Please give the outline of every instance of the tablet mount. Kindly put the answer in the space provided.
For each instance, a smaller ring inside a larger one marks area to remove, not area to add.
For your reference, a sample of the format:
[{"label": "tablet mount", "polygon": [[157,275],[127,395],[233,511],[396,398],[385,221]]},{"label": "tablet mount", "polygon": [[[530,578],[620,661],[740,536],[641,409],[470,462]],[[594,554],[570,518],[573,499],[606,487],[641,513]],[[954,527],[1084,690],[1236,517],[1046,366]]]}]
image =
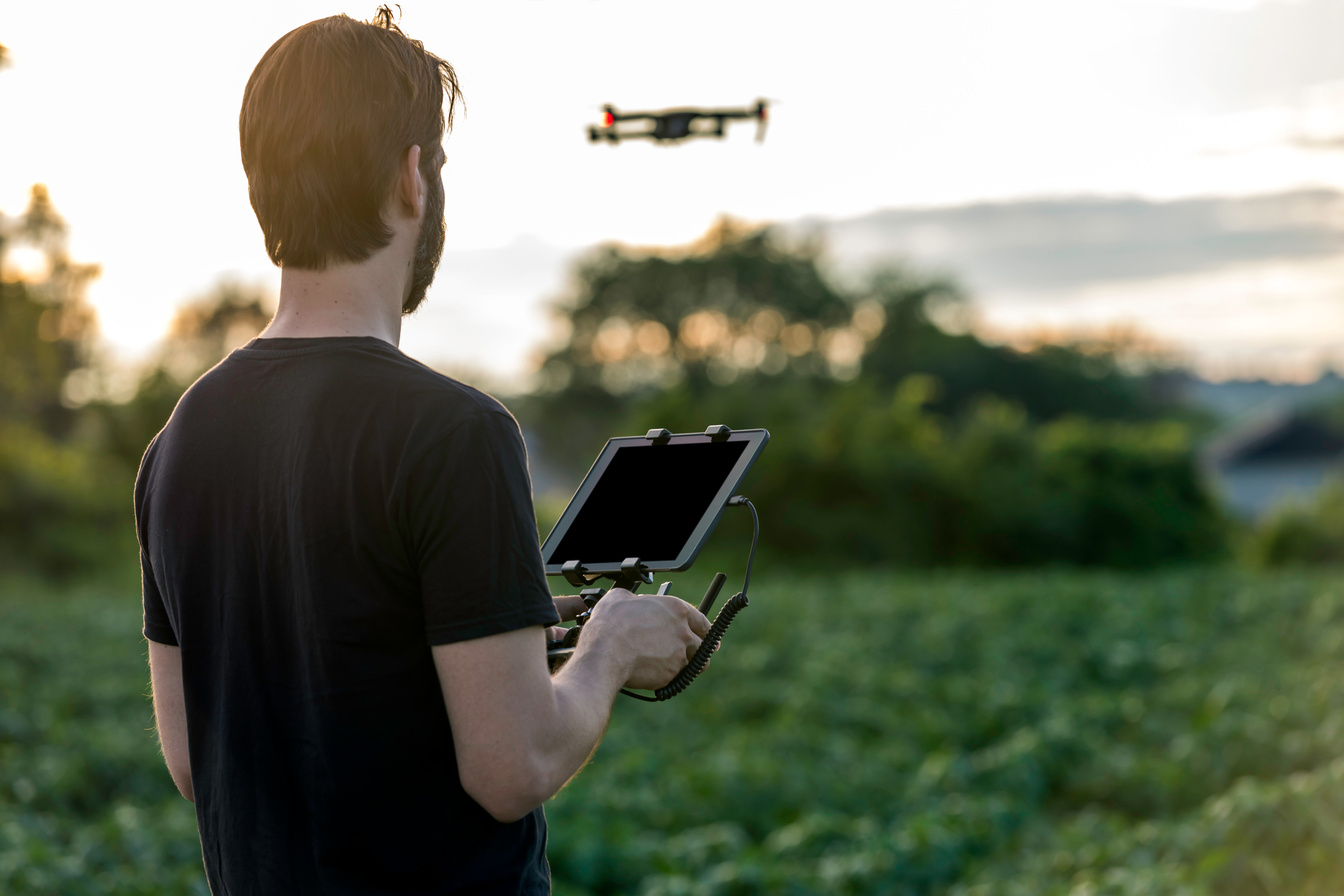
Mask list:
[{"label": "tablet mount", "polygon": [[[622,588],[634,593],[641,585],[653,583],[653,572],[637,557],[625,558],[618,573],[591,573],[579,559],[563,562],[561,572],[566,581],[580,590],[579,595],[586,607],[562,639],[548,643],[548,662],[552,671],[556,670],[574,653],[583,628],[594,608],[609,589],[593,585],[604,576],[612,580],[612,588]],[[728,499],[726,506],[745,506],[751,511],[753,519],[753,535],[742,589],[722,607],[694,656],[669,684],[657,689],[651,697],[622,688],[620,693],[648,702],[660,702],[680,694],[703,671],[736,615],[749,604],[747,593],[759,531],[759,518],[753,505],[745,496],[737,495]],[[702,614],[708,614],[728,576],[717,571],[698,608]],[[732,431],[727,426],[716,425],[706,428],[705,435],[715,442],[727,440]],[[651,429],[644,437],[655,444],[666,444],[673,434],[666,429]],[[666,580],[659,588],[658,594],[666,594],[672,583]]]}]

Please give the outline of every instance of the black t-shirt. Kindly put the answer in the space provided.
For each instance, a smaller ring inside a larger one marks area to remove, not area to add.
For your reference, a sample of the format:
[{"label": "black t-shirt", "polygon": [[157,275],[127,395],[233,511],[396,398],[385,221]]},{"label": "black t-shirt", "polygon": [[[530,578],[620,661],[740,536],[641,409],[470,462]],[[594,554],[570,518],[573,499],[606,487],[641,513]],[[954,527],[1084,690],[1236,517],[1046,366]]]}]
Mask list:
[{"label": "black t-shirt", "polygon": [[144,457],[134,493],[142,554],[145,637],[181,648],[192,780],[207,877],[216,895],[549,893],[544,817],[540,808],[516,823],[498,823],[465,793],[458,778],[453,740],[430,647],[557,621],[540,557],[524,448],[517,423],[496,400],[420,365],[376,338],[257,339],[235,352],[191,386]]}]

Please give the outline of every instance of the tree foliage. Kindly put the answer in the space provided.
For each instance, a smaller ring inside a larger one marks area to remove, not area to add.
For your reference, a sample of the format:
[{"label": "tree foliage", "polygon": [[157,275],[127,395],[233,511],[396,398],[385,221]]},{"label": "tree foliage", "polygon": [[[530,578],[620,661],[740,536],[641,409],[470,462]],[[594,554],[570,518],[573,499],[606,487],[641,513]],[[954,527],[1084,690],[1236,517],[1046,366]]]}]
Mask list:
[{"label": "tree foliage", "polygon": [[[72,409],[63,392],[68,375],[89,363],[97,318],[85,299],[86,285],[100,273],[97,265],[76,263],[68,255],[66,224],[56,211],[45,186],[34,185],[26,212],[12,219],[0,215],[0,420],[34,425],[52,437],[65,436],[73,420]],[[14,255],[25,253],[30,264],[20,271]]]},{"label": "tree foliage", "polygon": [[99,266],[72,261],[67,250],[68,230],[45,187],[37,185],[22,216],[0,217],[0,560],[32,566],[52,574],[69,574],[106,564],[112,557],[135,558],[128,498],[134,473],[150,439],[162,427],[186,386],[233,347],[256,334],[269,319],[267,299],[258,292],[228,283],[180,309],[159,354],[129,401],[117,402],[72,387],[100,383],[104,373],[95,354],[96,316],[84,297],[87,284],[98,274]]},{"label": "tree foliage", "polygon": [[1152,395],[1146,379],[1126,372],[1112,353],[1049,345],[1028,352],[991,344],[952,326],[967,315],[967,297],[953,281],[895,267],[878,272],[860,289],[843,289],[823,275],[819,245],[788,245],[772,232],[724,221],[691,246],[653,252],[609,245],[578,265],[571,294],[555,306],[566,338],[540,362],[537,392],[515,405],[548,460],[567,465],[575,476],[609,435],[658,427],[694,432],[714,423],[770,428],[773,438],[748,486],[769,514],[762,538],[782,556],[825,562],[1010,565],[1057,562],[1133,566],[1216,555],[1224,538],[1220,514],[1197,480],[1188,432],[1157,419],[1177,412]]},{"label": "tree foliage", "polygon": [[1188,427],[1179,422],[1100,421],[1074,416],[1034,424],[1019,406],[991,396],[956,420],[928,410],[940,382],[929,375],[912,375],[892,390],[865,379],[839,384],[728,390],[698,398],[681,389],[670,390],[637,406],[622,428],[631,433],[662,425],[677,431],[697,431],[714,422],[744,420],[765,425],[773,436],[745,487],[765,515],[760,539],[767,550],[793,563],[1011,566],[1062,563],[1130,568],[1220,556],[1228,536],[1223,514],[1198,477]]},{"label": "tree foliage", "polygon": [[779,377],[846,381],[861,375],[879,384],[894,385],[913,373],[933,374],[944,384],[939,407],[956,411],[980,394],[991,392],[1021,403],[1033,418],[1047,419],[1071,412],[1106,418],[1152,416],[1159,408],[1143,394],[1142,382],[1122,372],[1111,356],[1052,345],[1030,353],[986,344],[970,333],[951,333],[934,321],[965,317],[967,298],[954,281],[894,266],[876,273],[862,290],[841,291],[821,273],[819,244],[788,245],[770,229],[751,229],[725,218],[695,244],[666,250],[638,250],[616,245],[602,247],[576,267],[572,292],[555,307],[567,335],[563,343],[545,355],[538,370],[538,390],[544,394],[607,392],[615,396],[633,395],[684,384],[695,394],[764,378]]},{"label": "tree foliage", "polygon": [[45,186],[33,186],[27,210],[17,217],[0,216],[0,563],[23,563],[56,574],[69,573],[104,561],[114,541],[124,546],[126,530],[115,523],[125,509],[124,473],[101,456],[80,430],[80,409],[65,390],[71,375],[88,368],[97,319],[84,297],[86,284],[98,274],[98,266],[73,262],[67,252],[67,227],[53,206]]},{"label": "tree foliage", "polygon": [[648,252],[607,245],[580,264],[576,272],[577,289],[557,308],[568,323],[569,340],[547,356],[540,368],[540,388],[546,392],[603,390],[618,396],[687,381],[697,392],[757,373],[776,375],[789,370],[810,376],[822,372],[827,357],[834,357],[839,373],[853,367],[853,345],[833,345],[837,338],[847,343],[854,308],[820,275],[814,254],[806,249],[788,252],[765,230],[750,230],[724,219],[700,241],[684,249],[666,252]]},{"label": "tree foliage", "polygon": [[985,343],[969,332],[952,332],[935,322],[965,318],[968,299],[954,281],[895,266],[879,272],[860,290],[841,290],[822,273],[820,244],[789,244],[770,229],[750,228],[725,218],[694,244],[670,249],[641,250],[615,245],[602,247],[576,266],[571,292],[553,307],[565,338],[540,359],[533,398],[520,403],[521,412],[539,431],[547,450],[571,466],[583,463],[592,440],[584,435],[661,391],[679,389],[696,398],[717,392],[833,385],[860,378],[891,389],[912,374],[931,374],[941,383],[930,410],[957,416],[989,393],[1019,404],[1034,421],[1074,414],[1106,419],[1150,419],[1174,411],[1152,397],[1143,378],[1127,375],[1110,353],[1047,345],[1029,353]]}]

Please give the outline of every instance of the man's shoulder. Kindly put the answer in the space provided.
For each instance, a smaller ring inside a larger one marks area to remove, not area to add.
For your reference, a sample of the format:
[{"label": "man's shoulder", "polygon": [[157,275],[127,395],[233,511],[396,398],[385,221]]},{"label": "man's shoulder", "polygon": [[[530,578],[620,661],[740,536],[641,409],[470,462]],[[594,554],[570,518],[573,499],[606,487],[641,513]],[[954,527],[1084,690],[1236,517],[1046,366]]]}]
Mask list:
[{"label": "man's shoulder", "polygon": [[511,413],[499,400],[478,388],[459,381],[446,374],[436,371],[420,362],[403,355],[404,362],[408,367],[408,378],[415,381],[424,401],[436,406],[450,405],[459,411],[465,419],[481,415],[501,415],[512,419]]},{"label": "man's shoulder", "polygon": [[456,379],[402,354],[398,360],[404,371],[405,378],[402,396],[408,412],[431,432],[445,438],[464,425],[471,425],[518,430],[518,423],[511,413],[501,401],[480,389]]}]

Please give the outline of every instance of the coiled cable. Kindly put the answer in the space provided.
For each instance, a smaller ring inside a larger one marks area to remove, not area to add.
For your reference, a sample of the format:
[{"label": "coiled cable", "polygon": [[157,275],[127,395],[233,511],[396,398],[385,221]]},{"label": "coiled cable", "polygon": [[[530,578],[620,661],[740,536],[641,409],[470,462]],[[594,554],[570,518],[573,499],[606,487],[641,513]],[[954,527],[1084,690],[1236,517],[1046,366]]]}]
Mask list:
[{"label": "coiled cable", "polygon": [[713,622],[709,631],[690,661],[668,684],[655,690],[652,697],[622,688],[619,693],[647,702],[660,702],[670,699],[685,690],[706,667],[728,628],[738,613],[749,604],[747,592],[759,531],[759,519],[755,508],[747,498],[739,495],[729,499],[728,506],[747,506],[751,511],[753,519],[753,536],[742,590],[736,594],[723,606]]}]

